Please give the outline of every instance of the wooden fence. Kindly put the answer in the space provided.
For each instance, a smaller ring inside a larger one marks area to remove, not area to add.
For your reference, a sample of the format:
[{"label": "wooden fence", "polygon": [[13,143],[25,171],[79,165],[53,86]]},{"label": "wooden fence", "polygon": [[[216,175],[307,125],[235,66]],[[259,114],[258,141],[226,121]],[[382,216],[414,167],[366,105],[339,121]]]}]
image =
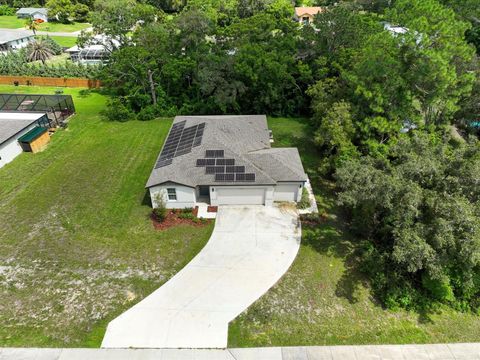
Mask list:
[{"label": "wooden fence", "polygon": [[17,85],[47,86],[60,87],[75,87],[94,88],[98,88],[101,86],[101,82],[98,80],[94,80],[82,78],[64,78],[42,77],[20,76],[0,76],[0,84]]}]

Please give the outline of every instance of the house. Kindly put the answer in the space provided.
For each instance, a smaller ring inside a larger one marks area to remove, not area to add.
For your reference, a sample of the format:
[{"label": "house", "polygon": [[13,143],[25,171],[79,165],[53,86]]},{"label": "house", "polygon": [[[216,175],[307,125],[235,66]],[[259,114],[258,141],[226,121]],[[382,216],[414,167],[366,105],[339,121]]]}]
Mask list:
[{"label": "house", "polygon": [[167,208],[193,208],[198,203],[207,203],[213,206],[224,205],[272,205],[274,201],[300,201],[304,185],[307,179],[297,148],[270,148],[270,134],[265,115],[246,115],[244,116],[177,116],[174,121],[146,186],[150,193],[153,208],[163,199]]},{"label": "house", "polygon": [[48,117],[43,113],[0,112],[0,168],[11,161],[17,156],[24,151],[31,151],[35,152],[41,150],[49,140],[48,129]]},{"label": "house", "polygon": [[48,9],[46,8],[35,8],[32,7],[28,8],[21,8],[16,12],[17,18],[21,18],[37,20],[41,20],[44,22],[48,22]]},{"label": "house", "polygon": [[0,33],[0,53],[4,53],[26,47],[29,43],[34,41],[34,37],[33,33],[29,31],[1,30]]},{"label": "house", "polygon": [[315,15],[324,11],[324,7],[295,7],[295,20],[304,25],[313,23]]}]

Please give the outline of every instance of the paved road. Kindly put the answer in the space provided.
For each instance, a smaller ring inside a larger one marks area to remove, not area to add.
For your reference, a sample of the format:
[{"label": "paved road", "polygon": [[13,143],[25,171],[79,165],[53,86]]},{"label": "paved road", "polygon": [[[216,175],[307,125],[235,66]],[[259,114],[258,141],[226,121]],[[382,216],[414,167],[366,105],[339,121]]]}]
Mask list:
[{"label": "paved road", "polygon": [[[81,31],[69,32],[54,32],[40,31],[36,31],[36,34],[39,35],[59,36],[62,37],[77,37],[80,35]],[[27,30],[25,28],[11,29],[4,28],[0,28],[0,31],[23,31]],[[91,28],[87,28],[86,31],[90,31],[93,29]]]},{"label": "paved road", "polygon": [[0,359],[5,360],[111,360],[138,360],[143,359],[154,360],[480,360],[480,343],[471,344],[446,344],[424,345],[344,346],[308,347],[262,348],[227,349],[223,350],[173,349],[12,349],[0,349]]},{"label": "paved road", "polygon": [[204,249],[183,269],[164,285],[149,296],[114,320],[109,324],[102,344],[102,348],[223,348],[227,347],[228,323],[236,317],[275,284],[288,269],[298,252],[301,234],[298,225],[296,210],[276,207],[255,206],[219,207],[214,232]]}]

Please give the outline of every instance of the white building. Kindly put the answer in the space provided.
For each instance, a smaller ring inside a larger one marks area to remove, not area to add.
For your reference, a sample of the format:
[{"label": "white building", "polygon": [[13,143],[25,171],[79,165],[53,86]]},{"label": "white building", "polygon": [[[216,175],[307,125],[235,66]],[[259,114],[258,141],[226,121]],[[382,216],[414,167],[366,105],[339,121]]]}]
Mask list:
[{"label": "white building", "polygon": [[0,112],[0,168],[11,161],[24,151],[18,141],[18,139],[38,126],[43,127],[48,126],[48,119],[45,113],[4,112]]},{"label": "white building", "polygon": [[29,43],[34,41],[34,34],[30,31],[18,31],[0,30],[0,53],[4,53],[26,47]]},{"label": "white building", "polygon": [[44,8],[35,8],[29,7],[31,8],[20,8],[16,13],[17,17],[20,18],[30,19],[37,20],[41,20],[44,22],[48,22],[48,9]]},{"label": "white building", "polygon": [[307,176],[304,171],[297,148],[271,148],[269,131],[265,115],[250,115],[246,116],[180,116],[176,117],[154,168],[146,185],[150,192],[153,208],[163,199],[167,208],[193,208],[198,203],[208,203],[214,206],[221,205],[272,205],[274,201],[287,201],[296,202],[300,201]]}]

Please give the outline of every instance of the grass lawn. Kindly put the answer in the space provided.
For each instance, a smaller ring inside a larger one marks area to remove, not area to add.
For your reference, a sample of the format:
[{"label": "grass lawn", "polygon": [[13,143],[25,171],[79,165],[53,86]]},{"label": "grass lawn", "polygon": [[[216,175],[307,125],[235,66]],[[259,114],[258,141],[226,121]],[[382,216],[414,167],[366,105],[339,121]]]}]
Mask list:
[{"label": "grass lawn", "polygon": [[39,25],[39,31],[58,32],[74,32],[82,30],[87,28],[91,26],[91,24],[87,23],[80,23],[74,22],[67,24],[65,24],[57,22],[44,22]]},{"label": "grass lawn", "polygon": [[480,342],[480,316],[457,312],[447,309],[435,314],[420,314],[413,312],[384,310],[371,296],[367,282],[358,271],[354,254],[357,241],[349,235],[347,227],[336,204],[332,184],[313,176],[318,158],[310,141],[311,132],[304,121],[295,119],[269,119],[270,128],[273,132],[276,146],[299,146],[304,165],[313,185],[319,207],[328,213],[328,221],[317,228],[303,229],[301,249],[290,270],[270,291],[229,325],[229,347],[358,344],[383,344],[461,342]]},{"label": "grass lawn", "polygon": [[25,26],[25,19],[18,19],[15,15],[11,16],[5,16],[0,16],[0,28],[4,28],[13,29],[21,28]]},{"label": "grass lawn", "polygon": [[[58,131],[45,151],[37,154],[23,154],[0,170],[0,346],[96,347],[100,345],[108,321],[153,291],[180,269],[202,248],[210,236],[213,226],[198,227],[182,226],[164,231],[155,231],[148,217],[150,210],[144,186],[171,123],[171,119],[142,122],[113,123],[103,121],[99,115],[105,104],[105,97],[95,92],[84,92],[78,89],[65,89],[64,93],[73,95],[78,115],[71,119],[67,129]],[[0,86],[0,92],[37,93],[53,93],[56,88]]]},{"label": "grass lawn", "polygon": [[[50,36],[51,40],[52,39],[61,46],[63,47],[67,47],[69,48],[74,46],[75,44],[76,46],[77,37],[72,36],[74,37],[55,36]],[[37,36],[37,38],[41,38],[45,36]]]}]

